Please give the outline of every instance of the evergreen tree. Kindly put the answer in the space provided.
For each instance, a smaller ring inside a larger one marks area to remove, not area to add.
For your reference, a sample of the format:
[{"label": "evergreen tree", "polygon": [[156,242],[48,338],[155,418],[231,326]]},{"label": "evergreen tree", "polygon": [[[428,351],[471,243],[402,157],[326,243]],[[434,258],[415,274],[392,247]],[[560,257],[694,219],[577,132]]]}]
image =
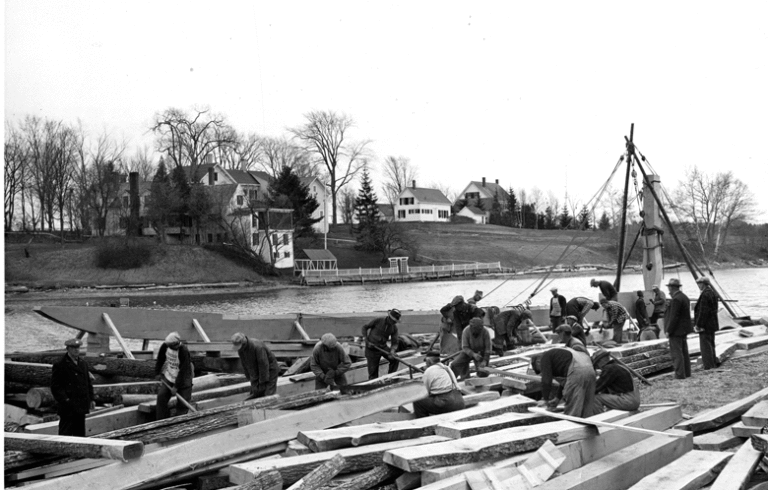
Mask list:
[{"label": "evergreen tree", "polygon": [[603,212],[600,219],[598,224],[598,228],[602,231],[606,231],[610,229],[611,225],[610,220],[605,210]]},{"label": "evergreen tree", "polygon": [[[301,181],[300,177],[287,166],[283,166],[276,178],[271,182],[269,191],[270,197],[269,205],[276,208],[278,200],[285,202],[293,209],[293,222],[295,237],[313,236],[315,232],[312,225],[318,222],[322,218],[312,218],[312,214],[319,206],[317,200],[310,194],[309,187]],[[282,195],[286,199],[280,199]]]},{"label": "evergreen tree", "polygon": [[377,200],[367,167],[363,169],[361,181],[361,187],[359,191],[358,196],[355,200],[355,215],[358,222],[354,227],[354,232],[356,236],[357,242],[356,248],[361,250],[372,251],[378,250],[377,244],[380,225],[380,220]]},{"label": "evergreen tree", "polygon": [[189,202],[191,191],[191,187],[187,179],[186,173],[180,165],[176,165],[171,172],[171,184],[175,191],[178,197],[175,207],[172,211],[181,216],[186,216],[189,208]]},{"label": "evergreen tree", "polygon": [[501,204],[499,200],[498,190],[494,195],[491,207],[489,219],[489,223],[498,225],[501,224],[501,220],[502,212]]},{"label": "evergreen tree", "polygon": [[547,206],[545,210],[545,217],[543,229],[556,229],[556,222],[554,210],[551,206]]},{"label": "evergreen tree", "polygon": [[561,229],[568,229],[572,222],[572,218],[569,213],[567,206],[564,203],[562,211],[559,217],[559,225]]},{"label": "evergreen tree", "polygon": [[586,205],[584,205],[581,210],[578,218],[579,228],[583,230],[589,230],[591,227],[590,218],[590,214],[588,209]]},{"label": "evergreen tree", "polygon": [[509,197],[507,204],[507,210],[506,210],[509,214],[509,226],[513,227],[517,225],[517,217],[518,205],[516,196],[511,186],[508,191]]},{"label": "evergreen tree", "polygon": [[178,196],[171,184],[171,180],[167,172],[166,166],[162,156],[152,182],[149,200],[147,204],[147,215],[151,222],[152,226],[157,232],[159,240],[164,244],[166,240],[165,229],[168,224],[174,209],[178,207]]}]

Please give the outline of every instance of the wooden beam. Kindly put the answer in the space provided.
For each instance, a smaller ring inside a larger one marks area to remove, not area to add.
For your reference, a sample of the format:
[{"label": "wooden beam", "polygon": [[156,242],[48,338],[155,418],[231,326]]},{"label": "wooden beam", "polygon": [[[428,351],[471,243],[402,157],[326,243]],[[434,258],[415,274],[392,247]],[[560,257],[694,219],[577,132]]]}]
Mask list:
[{"label": "wooden beam", "polygon": [[[80,358],[88,364],[89,371],[98,377],[99,375],[111,377],[118,376],[118,380],[110,382],[132,382],[155,378],[154,370],[155,362],[150,359],[141,359],[131,360],[122,358],[93,356],[81,354]],[[23,353],[19,354],[11,354],[12,361],[51,365],[61,359],[63,353]],[[34,383],[42,386],[50,386],[50,374],[48,374],[48,381],[44,383]],[[6,379],[8,380],[7,373],[6,369]]]},{"label": "wooden beam", "polygon": [[672,463],[658,469],[632,486],[632,490],[696,490],[705,486],[712,482],[726,465],[733,455],[728,453],[709,451],[692,450]]},{"label": "wooden beam", "polygon": [[738,422],[728,427],[730,427],[734,435],[738,437],[748,438],[754,434],[760,434],[762,427],[760,426],[747,426],[742,422]]},{"label": "wooden beam", "polygon": [[302,339],[307,340],[311,340],[311,338],[307,333],[299,322],[298,320],[293,323],[294,328],[298,333]]},{"label": "wooden beam", "polygon": [[710,490],[729,490],[736,489],[740,490],[746,487],[761,458],[761,452],[753,448],[749,440],[740,447],[720,473]]},{"label": "wooden beam", "polygon": [[676,428],[695,432],[699,432],[711,429],[716,429],[730,422],[735,421],[753,406],[764,399],[768,398],[768,388],[765,388],[749,396],[698,415],[691,419],[679,424]]},{"label": "wooden beam", "polygon": [[203,342],[208,342],[210,344],[211,340],[206,333],[200,324],[197,320],[198,319],[193,318],[192,321],[193,326],[195,329],[197,333]]},{"label": "wooden beam", "polygon": [[[134,426],[146,422],[147,418],[146,414],[140,413],[137,407],[124,407],[124,408],[110,412],[98,414],[86,418],[86,436],[95,436],[110,431]],[[54,435],[58,434],[58,421],[25,426],[25,432],[32,434],[49,434]]]},{"label": "wooden beam", "polygon": [[768,424],[768,400],[764,400],[756,404],[745,413],[741,418],[741,420],[745,425],[755,427],[762,427]]},{"label": "wooden beam", "polygon": [[[245,382],[232,385],[219,387],[195,392],[194,390],[191,397],[191,403],[212,399],[250,392],[251,388],[250,382]],[[120,399],[121,403],[127,406],[138,403],[139,407],[139,411],[147,413],[154,413],[156,406],[156,397],[144,395],[123,395]],[[174,397],[169,400],[168,407],[173,408],[177,406],[177,399]]]},{"label": "wooden beam", "polygon": [[627,489],[660,467],[672,463],[686,453],[692,450],[692,433],[679,432],[678,437],[670,437],[666,435],[650,437],[644,440],[610,454],[579,469],[578,474],[568,473],[547,482],[537,488],[541,490],[615,490],[620,488]]},{"label": "wooden beam", "polygon": [[421,472],[416,472],[412,473],[404,472],[396,479],[395,483],[398,490],[412,490],[421,486]]},{"label": "wooden beam", "polygon": [[38,386],[50,386],[52,377],[52,364],[47,364],[27,362],[5,361],[5,366],[4,370],[6,382],[12,382],[23,383]]},{"label": "wooden beam", "polygon": [[125,461],[141,457],[145,451],[143,443],[136,441],[121,441],[102,439],[52,435],[41,435],[14,433],[4,433],[5,449],[45,454],[50,454],[82,458],[92,458],[113,459]]},{"label": "wooden beam", "polygon": [[400,474],[400,470],[395,469],[390,466],[382,464],[348,481],[335,486],[333,490],[365,490],[379,486],[386,481],[396,477]]},{"label": "wooden beam", "polygon": [[[520,475],[519,479],[527,489],[538,486],[552,477],[566,458],[566,455],[556,447],[550,441],[546,441],[531,457],[522,464],[517,467]],[[509,481],[505,483],[509,486]]]},{"label": "wooden beam", "polygon": [[308,474],[292,485],[286,490],[315,490],[328,482],[342,470],[345,468],[346,462],[343,456],[337,453],[330,459],[314,469]]},{"label": "wooden beam", "polygon": [[558,420],[550,416],[532,413],[523,413],[509,412],[492,417],[468,421],[453,421],[440,423],[434,429],[434,434],[454,439],[463,438],[513,427],[526,426],[547,422],[552,422]]},{"label": "wooden beam", "polygon": [[447,440],[446,438],[437,436],[428,436],[419,438],[370,445],[302,455],[271,460],[264,460],[242,463],[230,466],[230,481],[239,484],[246,483],[266,471],[276,470],[280,472],[285,484],[289,485],[297,481],[314,467],[331,459],[334,455],[339,454],[345,458],[347,464],[342,473],[350,473],[369,470],[381,464],[383,454],[387,451],[398,448],[429,445]]},{"label": "wooden beam", "polygon": [[313,430],[331,427],[386,408],[414,401],[425,396],[426,391],[420,382],[409,382],[341,400],[318,407],[312,407],[293,414],[208,436],[165,448],[128,463],[112,464],[92,470],[60,478],[51,482],[41,482],[30,485],[28,489],[75,490],[99,489],[108,487],[114,490],[131,488],[140,484],[147,484],[193,467],[208,465],[216,461],[292,440],[300,430]]},{"label": "wooden beam", "polygon": [[716,431],[694,436],[693,442],[694,449],[706,451],[723,451],[743,444],[745,439],[734,434],[732,425],[724,427]]},{"label": "wooden beam", "polygon": [[635,432],[650,435],[659,435],[671,437],[684,437],[678,432],[662,432],[617,424],[602,421],[571,416],[562,413],[549,411],[545,409],[532,407],[528,410],[533,413],[537,413],[541,415],[548,415],[558,419],[590,425],[593,425],[597,427],[604,427],[618,429],[630,432]]},{"label": "wooden beam", "polygon": [[119,345],[123,351],[126,358],[131,359],[135,359],[130,349],[127,345],[125,341],[120,333],[112,321],[107,313],[103,313],[103,318],[105,322],[115,337]]}]

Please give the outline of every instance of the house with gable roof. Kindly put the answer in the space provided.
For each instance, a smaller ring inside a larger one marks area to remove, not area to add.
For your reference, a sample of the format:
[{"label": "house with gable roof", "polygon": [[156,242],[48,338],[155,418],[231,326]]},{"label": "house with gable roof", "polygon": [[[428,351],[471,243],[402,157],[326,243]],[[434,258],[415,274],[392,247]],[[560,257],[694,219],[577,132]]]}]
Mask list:
[{"label": "house with gable roof", "polygon": [[313,224],[314,230],[319,233],[323,233],[328,231],[328,227],[331,223],[330,209],[332,203],[329,190],[325,184],[317,177],[303,177],[299,180],[308,187],[310,196],[313,196],[319,205],[317,209],[312,213],[311,218],[320,220]]},{"label": "house with gable roof", "polygon": [[506,210],[510,195],[500,184],[497,178],[494,183],[488,182],[484,176],[481,181],[471,181],[458,196],[454,205],[458,207],[463,206],[457,215],[469,217],[479,224],[488,224],[490,215],[494,201],[497,198],[502,211]]},{"label": "house with gable roof", "polygon": [[471,205],[463,207],[460,211],[455,214],[458,216],[462,216],[470,218],[474,220],[478,224],[487,224],[490,216],[490,211],[486,211],[475,206]]},{"label": "house with gable roof", "polygon": [[436,189],[415,187],[417,182],[413,181],[413,185],[404,189],[398,196],[393,206],[394,220],[400,222],[449,222],[451,215],[451,203],[440,190]]}]

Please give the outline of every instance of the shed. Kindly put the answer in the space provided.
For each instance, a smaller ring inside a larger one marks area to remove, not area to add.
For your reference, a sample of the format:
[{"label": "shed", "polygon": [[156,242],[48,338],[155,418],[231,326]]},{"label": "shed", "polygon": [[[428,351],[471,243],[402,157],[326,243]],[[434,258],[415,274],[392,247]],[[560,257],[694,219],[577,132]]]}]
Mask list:
[{"label": "shed", "polygon": [[305,270],[337,270],[337,259],[328,249],[302,249],[307,258],[294,260],[294,274],[298,275]]}]

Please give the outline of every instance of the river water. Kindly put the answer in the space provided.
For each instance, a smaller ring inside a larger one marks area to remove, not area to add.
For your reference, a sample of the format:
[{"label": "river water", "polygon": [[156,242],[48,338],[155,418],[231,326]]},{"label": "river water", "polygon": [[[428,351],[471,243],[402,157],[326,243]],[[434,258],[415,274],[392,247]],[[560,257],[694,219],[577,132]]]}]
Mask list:
[{"label": "river water", "polygon": [[[480,306],[516,304],[521,303],[540,282],[541,277],[523,276],[512,279],[500,278],[437,282],[433,281],[396,284],[370,284],[349,286],[290,288],[243,294],[203,294],[168,296],[161,293],[130,298],[131,307],[214,312],[240,316],[295,313],[314,314],[330,314],[342,312],[385,311],[394,307],[403,310],[437,310],[457,295],[471,297],[476,290],[482,290],[486,295]],[[15,307],[12,298],[5,314],[5,351],[54,349],[59,348],[64,340],[72,336],[73,331],[36,315],[29,307]],[[738,303],[732,304],[754,319],[768,316],[768,269],[734,269],[717,271],[715,276],[722,290]],[[589,287],[590,278],[614,280],[614,276],[603,274],[569,277],[553,274],[542,292],[532,299],[533,305],[547,305],[550,297],[549,287],[557,286],[561,294],[568,298],[576,296],[597,297],[597,289]],[[666,279],[678,277],[683,284],[683,291],[693,299],[699,294],[692,276],[686,271],[668,273]],[[642,274],[627,274],[622,277],[621,291],[640,290],[643,286]],[[69,299],[65,301],[46,301],[37,304],[59,304],[68,306],[94,304],[93,299]],[[103,300],[96,304],[105,304]]]}]

